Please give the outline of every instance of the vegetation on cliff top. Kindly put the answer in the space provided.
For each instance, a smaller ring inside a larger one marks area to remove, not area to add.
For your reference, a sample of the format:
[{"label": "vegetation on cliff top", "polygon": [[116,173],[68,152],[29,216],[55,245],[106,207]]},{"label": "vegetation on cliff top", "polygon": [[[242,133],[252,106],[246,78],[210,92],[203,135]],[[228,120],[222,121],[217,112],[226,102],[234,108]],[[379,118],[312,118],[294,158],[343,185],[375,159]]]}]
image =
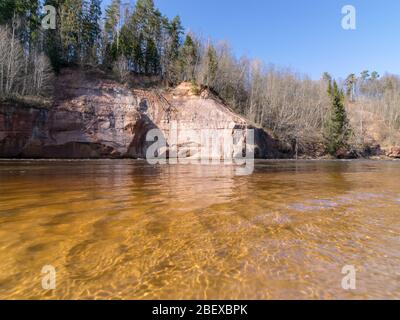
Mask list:
[{"label": "vegetation on cliff top", "polygon": [[328,93],[331,98],[331,109],[327,118],[324,129],[324,134],[326,142],[326,147],[329,154],[336,156],[341,149],[347,149],[349,145],[347,145],[351,132],[344,104],[343,102],[344,98],[343,92],[338,88],[336,81],[333,81],[333,85],[330,81],[328,87]]},{"label": "vegetation on cliff top", "polygon": [[[326,151],[335,156],[345,149],[362,155],[369,145],[377,142],[369,136],[366,114],[371,114],[389,128],[384,138],[387,143],[395,143],[400,126],[400,78],[392,75],[381,77],[375,72],[363,71],[358,78],[355,73],[335,85],[327,72],[317,82],[290,70],[267,65],[260,61],[235,57],[227,43],[201,39],[191,32],[185,34],[180,18],[167,19],[155,6],[153,0],[137,0],[134,6],[124,5],[121,0],[113,0],[102,15],[101,0],[48,0],[44,1],[0,0],[0,96],[18,98],[51,96],[53,74],[68,66],[101,68],[113,73],[120,82],[128,81],[130,74],[142,74],[160,77],[164,86],[174,86],[183,81],[192,82],[194,88],[207,87],[221,97],[230,107],[256,124],[272,132],[289,152],[321,157]],[[56,30],[44,30],[40,27],[42,16],[41,5],[52,5],[57,9]],[[328,93],[327,88],[332,85],[332,91]]]}]

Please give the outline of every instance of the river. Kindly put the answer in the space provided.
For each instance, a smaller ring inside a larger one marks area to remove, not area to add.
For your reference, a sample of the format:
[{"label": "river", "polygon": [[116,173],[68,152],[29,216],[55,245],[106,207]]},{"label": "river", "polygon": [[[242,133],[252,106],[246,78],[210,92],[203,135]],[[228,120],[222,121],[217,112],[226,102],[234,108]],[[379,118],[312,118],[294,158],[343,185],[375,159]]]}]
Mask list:
[{"label": "river", "polygon": [[[16,161],[2,160],[0,164],[0,299],[341,299],[400,299],[400,161],[257,161],[253,175],[237,177],[234,166],[177,165],[151,166],[144,162],[131,160],[97,161]],[[356,289],[345,290],[342,285],[344,266],[351,266],[355,269]],[[46,273],[42,273],[44,265],[55,267],[55,290],[45,290],[42,285]]]}]

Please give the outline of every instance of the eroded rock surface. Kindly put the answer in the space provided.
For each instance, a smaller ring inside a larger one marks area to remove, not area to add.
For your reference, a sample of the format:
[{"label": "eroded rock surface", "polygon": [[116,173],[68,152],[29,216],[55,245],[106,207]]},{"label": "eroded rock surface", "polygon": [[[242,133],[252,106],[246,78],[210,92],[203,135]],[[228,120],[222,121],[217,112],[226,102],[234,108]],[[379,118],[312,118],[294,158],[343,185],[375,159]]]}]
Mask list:
[{"label": "eroded rock surface", "polygon": [[[57,80],[54,107],[47,109],[6,104],[0,104],[0,157],[41,158],[118,158],[123,157],[144,158],[150,143],[146,141],[146,136],[150,129],[160,129],[167,141],[169,149],[176,148],[183,150],[190,156],[194,155],[192,151],[201,146],[201,141],[197,138],[199,130],[216,129],[221,140],[236,129],[241,129],[244,133],[252,127],[244,119],[237,115],[206,90],[199,96],[192,94],[187,83],[173,90],[167,91],[155,88],[149,89],[130,89],[104,76],[65,69]],[[256,158],[275,158],[276,149],[274,140],[262,129],[255,129],[255,148]],[[171,137],[171,130],[176,126],[178,133],[177,137]]]},{"label": "eroded rock surface", "polygon": [[387,152],[387,156],[391,158],[400,159],[400,147],[393,147]]}]

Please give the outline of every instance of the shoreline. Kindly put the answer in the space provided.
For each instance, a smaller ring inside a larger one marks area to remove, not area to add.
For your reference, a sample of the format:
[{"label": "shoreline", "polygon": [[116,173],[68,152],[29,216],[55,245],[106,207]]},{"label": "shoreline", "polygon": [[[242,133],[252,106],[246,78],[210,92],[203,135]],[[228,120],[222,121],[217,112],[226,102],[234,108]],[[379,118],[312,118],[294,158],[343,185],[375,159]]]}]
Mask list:
[{"label": "shoreline", "polygon": [[[400,161],[400,158],[380,157],[379,158],[373,157],[368,158],[343,159],[317,158],[304,158],[294,159],[290,158],[264,159],[255,159],[254,162],[317,162],[353,162],[360,161],[383,162],[395,162]],[[69,158],[0,158],[0,163],[8,161],[19,162],[29,161],[46,162],[69,162],[100,161],[125,161],[146,162],[146,159],[122,158],[77,158],[73,159]],[[193,161],[193,163],[177,163],[180,164],[198,164]],[[200,159],[195,161],[201,161]],[[210,165],[214,165],[211,162]],[[220,161],[223,163],[223,160]]]}]

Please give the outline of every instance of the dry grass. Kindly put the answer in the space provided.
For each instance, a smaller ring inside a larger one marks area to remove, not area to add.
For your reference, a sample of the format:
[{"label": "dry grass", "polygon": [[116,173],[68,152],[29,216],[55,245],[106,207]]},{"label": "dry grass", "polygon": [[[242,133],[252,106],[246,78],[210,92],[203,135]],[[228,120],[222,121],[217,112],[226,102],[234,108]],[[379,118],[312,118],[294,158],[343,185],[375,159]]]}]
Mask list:
[{"label": "dry grass", "polygon": [[377,113],[370,111],[369,112],[365,102],[361,102],[349,103],[347,108],[350,121],[354,134],[355,143],[361,146],[379,144],[383,150],[388,150],[394,146],[399,144],[400,138],[400,132],[389,126],[385,120]]},{"label": "dry grass", "polygon": [[15,96],[4,98],[0,100],[0,102],[10,103],[11,104],[18,105],[18,106],[30,108],[30,107],[35,108],[42,108],[49,109],[51,108],[53,104],[53,100],[52,99],[38,96],[19,96],[15,95]]}]

